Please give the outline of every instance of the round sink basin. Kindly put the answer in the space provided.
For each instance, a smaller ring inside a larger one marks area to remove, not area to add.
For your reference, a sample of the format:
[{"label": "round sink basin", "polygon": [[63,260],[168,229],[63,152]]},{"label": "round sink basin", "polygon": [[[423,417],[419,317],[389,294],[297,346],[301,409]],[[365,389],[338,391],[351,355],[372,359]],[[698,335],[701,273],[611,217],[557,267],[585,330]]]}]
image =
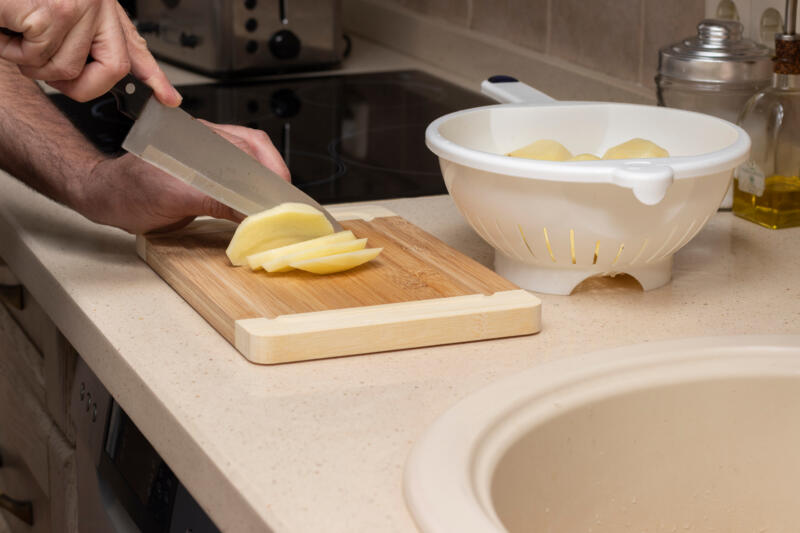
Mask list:
[{"label": "round sink basin", "polygon": [[651,343],[568,358],[529,369],[470,395],[438,419],[415,445],[405,470],[405,492],[408,506],[420,530],[426,533],[530,532],[575,533],[666,532],[767,533],[800,531],[800,336],[744,336]]}]

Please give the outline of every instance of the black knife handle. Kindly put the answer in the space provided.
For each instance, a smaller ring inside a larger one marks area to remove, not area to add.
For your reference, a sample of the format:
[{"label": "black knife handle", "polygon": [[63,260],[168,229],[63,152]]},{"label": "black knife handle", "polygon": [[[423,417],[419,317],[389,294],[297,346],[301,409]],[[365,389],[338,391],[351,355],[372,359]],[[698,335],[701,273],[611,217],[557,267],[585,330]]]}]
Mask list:
[{"label": "black knife handle", "polygon": [[16,38],[23,37],[23,34],[19,32],[14,31],[4,27],[0,27],[0,33],[1,33],[7,36]]},{"label": "black knife handle", "polygon": [[145,105],[153,93],[151,88],[130,74],[128,74],[112,87],[111,92],[116,100],[119,111],[128,117],[134,120],[138,119]]}]

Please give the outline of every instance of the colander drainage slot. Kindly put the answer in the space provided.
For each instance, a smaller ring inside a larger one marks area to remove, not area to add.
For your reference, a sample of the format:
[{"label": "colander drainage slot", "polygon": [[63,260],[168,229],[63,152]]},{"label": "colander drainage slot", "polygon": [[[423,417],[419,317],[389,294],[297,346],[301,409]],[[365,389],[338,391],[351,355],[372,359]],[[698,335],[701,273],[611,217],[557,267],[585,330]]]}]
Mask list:
[{"label": "colander drainage slot", "polygon": [[530,254],[533,258],[536,258],[536,256],[532,250],[520,225],[518,223],[517,226],[523,242],[526,248]]},{"label": "colander drainage slot", "polygon": [[660,248],[647,259],[645,261],[646,264],[650,264],[654,259],[656,259],[667,246],[671,240],[676,231],[678,226],[673,226],[673,227],[669,234]]},{"label": "colander drainage slot", "polygon": [[494,221],[497,230],[500,236],[507,247],[510,253],[509,255],[521,260],[525,260],[520,254],[516,253],[516,247],[512,245],[509,239],[507,238],[505,233],[500,226],[499,222],[496,218]]},{"label": "colander drainage slot", "polygon": [[630,262],[629,264],[632,265],[637,262],[647,246],[650,237],[646,237],[639,251],[636,255]]},{"label": "colander drainage slot", "polygon": [[569,235],[570,237],[570,244],[571,260],[573,265],[576,264],[575,241],[574,229],[570,229]]},{"label": "colander drainage slot", "polygon": [[557,262],[557,261],[552,249],[548,234],[546,227],[543,227],[543,231],[544,235],[545,243],[550,256],[553,262]]},{"label": "colander drainage slot", "polygon": [[618,251],[615,258],[611,264],[614,265],[617,263],[624,249],[624,243],[623,243],[621,244],[620,245]]},{"label": "colander drainage slot", "polygon": [[594,253],[593,260],[592,264],[595,265],[597,264],[599,252],[600,245],[600,241],[598,240],[595,247]]},{"label": "colander drainage slot", "polygon": [[683,236],[677,241],[673,247],[669,249],[665,255],[670,255],[678,249],[686,242],[687,242],[694,227],[696,223],[696,220],[692,220]]}]

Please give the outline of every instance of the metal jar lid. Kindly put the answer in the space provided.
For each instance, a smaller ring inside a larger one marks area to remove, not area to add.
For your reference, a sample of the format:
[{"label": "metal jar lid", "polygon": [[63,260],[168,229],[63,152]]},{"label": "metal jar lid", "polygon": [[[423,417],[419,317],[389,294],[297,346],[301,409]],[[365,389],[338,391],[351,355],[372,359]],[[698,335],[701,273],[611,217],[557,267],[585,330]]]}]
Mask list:
[{"label": "metal jar lid", "polygon": [[707,19],[698,23],[698,35],[659,49],[659,76],[688,81],[712,83],[737,83],[769,80],[772,75],[771,51],[766,47],[751,40],[742,37],[743,25],[737,21]]}]

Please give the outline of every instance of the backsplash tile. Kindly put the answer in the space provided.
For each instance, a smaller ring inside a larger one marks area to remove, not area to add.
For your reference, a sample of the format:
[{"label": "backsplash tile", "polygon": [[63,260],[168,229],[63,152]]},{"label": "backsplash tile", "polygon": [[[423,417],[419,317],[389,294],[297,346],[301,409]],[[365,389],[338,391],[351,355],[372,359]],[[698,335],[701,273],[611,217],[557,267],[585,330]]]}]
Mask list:
[{"label": "backsplash tile", "polygon": [[453,23],[464,26],[468,26],[470,4],[470,0],[387,0],[391,3],[394,3],[413,10],[419,13],[446,20]]},{"label": "backsplash tile", "polygon": [[472,0],[472,14],[470,27],[475,30],[486,34],[502,38],[517,44],[542,52],[546,50],[549,9],[549,0]]},{"label": "backsplash tile", "polygon": [[628,81],[638,81],[641,46],[641,36],[642,24],[641,18],[642,0],[587,1],[583,0],[557,0],[553,3],[550,54]]},{"label": "backsplash tile", "polygon": [[667,2],[660,0],[644,0],[644,34],[642,67],[640,75],[640,82],[646,86],[655,87],[654,78],[657,72],[658,64],[658,50],[664,46],[696,34],[697,24],[704,18],[705,8],[704,3],[693,0],[671,0]]},{"label": "backsplash tile", "polygon": [[400,6],[435,20],[443,20],[478,33],[493,36],[538,52],[554,56],[612,77],[649,88],[654,87],[658,48],[693,34],[698,22],[704,18],[705,0],[370,0],[377,4]]}]

